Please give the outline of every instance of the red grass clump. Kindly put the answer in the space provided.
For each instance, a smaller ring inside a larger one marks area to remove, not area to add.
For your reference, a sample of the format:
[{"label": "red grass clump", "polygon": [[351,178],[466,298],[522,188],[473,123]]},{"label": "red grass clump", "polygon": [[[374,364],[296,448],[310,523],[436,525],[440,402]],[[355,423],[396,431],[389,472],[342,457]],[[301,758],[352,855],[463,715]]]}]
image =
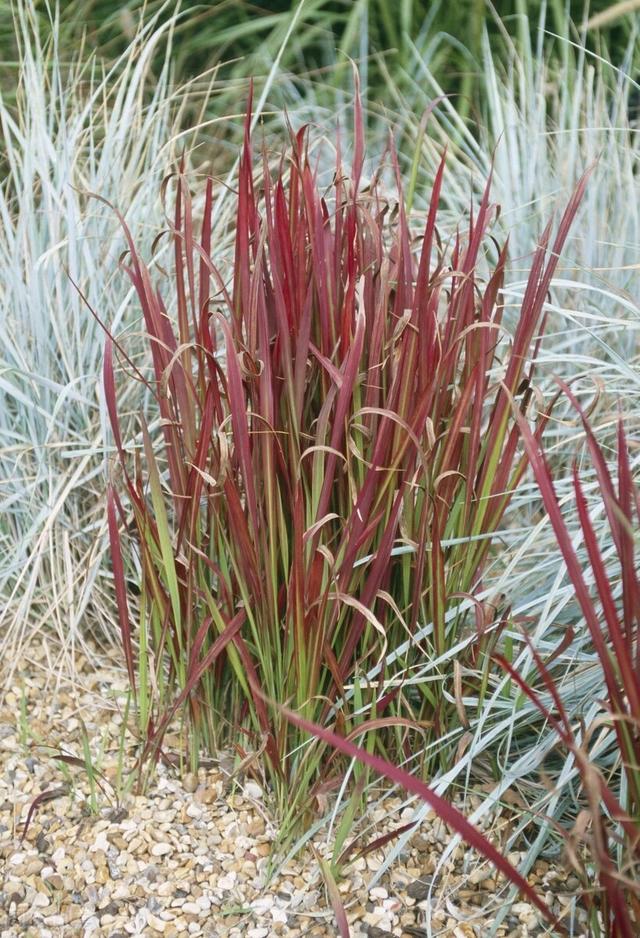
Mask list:
[{"label": "red grass clump", "polygon": [[[414,729],[434,739],[459,720],[443,688],[454,671],[446,652],[461,639],[464,617],[446,615],[453,603],[479,586],[494,532],[528,463],[511,397],[526,407],[546,295],[585,181],[579,186],[552,239],[547,227],[533,256],[529,281],[511,336],[505,340],[502,295],[506,247],[487,277],[480,276],[493,215],[488,188],[466,227],[445,241],[436,224],[446,164],[438,166],[428,209],[419,231],[406,217],[397,164],[390,150],[395,197],[385,196],[381,170],[363,185],[364,148],[361,113],[356,105],[353,162],[347,171],[338,150],[334,175],[324,186],[304,129],[292,135],[289,150],[275,165],[264,156],[255,167],[248,121],[238,178],[235,250],[230,279],[214,260],[213,180],[206,182],[203,207],[196,212],[182,167],[174,178],[173,269],[156,285],[123,220],[128,251],[126,269],[138,295],[152,365],[150,377],[140,373],[116,338],[107,341],[104,374],[107,403],[125,485],[109,490],[109,523],[121,633],[130,680],[135,689],[142,742],[141,764],[161,751],[163,736],[175,714],[185,715],[194,759],[200,749],[233,743],[242,757],[258,751],[283,811],[299,811],[320,784],[329,788],[342,774],[336,752],[289,720],[280,705],[346,739],[367,734],[368,748],[399,759],[407,754]],[[142,446],[133,451],[121,438],[113,348],[150,390],[157,430],[140,417]],[[480,620],[467,652],[480,688],[491,665],[492,640]],[[125,586],[125,568],[132,549],[137,553],[140,595],[134,608]],[[407,675],[430,659],[437,662],[431,681],[404,686]],[[121,551],[118,517],[131,534],[134,547]],[[547,416],[541,415],[534,433],[539,439]],[[388,653],[404,643],[405,652],[391,660]]]}]

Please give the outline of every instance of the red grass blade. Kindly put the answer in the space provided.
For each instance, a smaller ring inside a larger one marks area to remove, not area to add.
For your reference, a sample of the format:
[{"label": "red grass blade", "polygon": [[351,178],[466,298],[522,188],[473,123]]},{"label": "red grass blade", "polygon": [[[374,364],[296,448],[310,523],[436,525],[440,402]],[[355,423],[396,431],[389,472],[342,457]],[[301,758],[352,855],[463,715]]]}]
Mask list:
[{"label": "red grass blade", "polygon": [[126,581],[120,541],[113,488],[110,484],[107,490],[107,506],[108,526],[111,554],[121,638],[125,655],[126,666],[130,685],[135,697],[136,691],[136,681],[133,657],[133,651],[127,598]]}]

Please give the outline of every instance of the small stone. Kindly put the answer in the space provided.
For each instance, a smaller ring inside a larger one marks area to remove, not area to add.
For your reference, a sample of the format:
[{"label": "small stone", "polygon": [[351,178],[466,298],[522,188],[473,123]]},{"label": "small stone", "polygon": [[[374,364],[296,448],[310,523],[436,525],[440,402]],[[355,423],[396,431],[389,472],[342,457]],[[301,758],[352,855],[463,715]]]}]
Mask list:
[{"label": "small stone", "polygon": [[369,896],[374,900],[382,900],[388,898],[388,891],[384,887],[376,886],[369,890]]},{"label": "small stone", "polygon": [[164,842],[160,842],[153,845],[151,849],[151,854],[155,857],[160,857],[168,854],[173,852],[173,848],[170,843]]},{"label": "small stone", "polygon": [[36,848],[40,854],[48,854],[50,851],[50,842],[46,837],[43,831],[40,831],[36,838]]},{"label": "small stone", "polygon": [[110,845],[105,831],[100,831],[92,845],[88,848],[90,853],[94,853],[101,850],[105,855],[108,850]]},{"label": "small stone", "polygon": [[235,872],[231,871],[226,875],[222,877],[218,880],[218,885],[220,889],[225,890],[229,890],[233,888],[235,884],[237,876]]},{"label": "small stone", "polygon": [[149,927],[160,933],[164,934],[167,926],[166,922],[149,911],[147,918],[147,923]]},{"label": "small stone", "polygon": [[407,896],[417,902],[424,901],[429,897],[432,885],[432,880],[416,880],[407,886]]},{"label": "small stone", "polygon": [[263,914],[271,909],[274,903],[273,897],[269,895],[265,896],[261,896],[251,902],[251,907],[257,914]]},{"label": "small stone", "polygon": [[198,779],[197,774],[190,772],[185,774],[182,780],[183,787],[185,791],[191,793],[195,792],[198,786]]}]

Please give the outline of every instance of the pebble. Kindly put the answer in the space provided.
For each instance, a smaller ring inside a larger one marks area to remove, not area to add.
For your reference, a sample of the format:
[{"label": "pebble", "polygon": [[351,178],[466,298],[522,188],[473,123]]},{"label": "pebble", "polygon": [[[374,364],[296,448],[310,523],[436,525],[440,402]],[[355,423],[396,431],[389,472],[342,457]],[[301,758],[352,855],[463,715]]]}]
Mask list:
[{"label": "pebble", "polygon": [[416,880],[407,886],[407,896],[417,902],[425,901],[433,891],[430,880]]},{"label": "pebble", "polygon": [[173,848],[171,844],[164,842],[160,842],[152,845],[151,852],[152,856],[156,857],[160,857],[168,854],[173,852]]},{"label": "pebble", "polygon": [[378,899],[382,900],[388,898],[388,891],[383,887],[377,886],[372,888],[369,892],[370,897],[373,899]]}]

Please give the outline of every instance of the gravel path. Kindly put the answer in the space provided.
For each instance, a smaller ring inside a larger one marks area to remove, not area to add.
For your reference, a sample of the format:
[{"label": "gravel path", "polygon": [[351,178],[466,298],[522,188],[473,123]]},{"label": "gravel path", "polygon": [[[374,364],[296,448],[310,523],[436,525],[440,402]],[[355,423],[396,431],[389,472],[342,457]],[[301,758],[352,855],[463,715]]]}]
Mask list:
[{"label": "gravel path", "polygon": [[[112,689],[124,687],[122,671],[103,662],[98,670],[88,668],[81,654],[76,660],[77,686],[65,686],[46,646],[16,671],[0,708],[0,938],[61,938],[144,935],[267,938],[274,936],[338,936],[317,858],[311,849],[298,855],[268,880],[267,874],[276,831],[265,807],[262,789],[254,780],[232,781],[222,765],[181,777],[173,770],[160,766],[146,797],[127,795],[118,806],[98,790],[93,812],[86,771],[73,761],[60,768],[52,754],[60,749],[82,761],[82,724],[84,720],[95,762],[108,780],[116,778],[122,719],[117,710],[125,700]],[[367,885],[384,860],[380,850],[348,863],[338,884],[354,937],[426,936],[425,923],[429,917],[434,935],[468,938],[484,935],[502,903],[490,868],[462,846],[434,882],[437,861],[450,835],[442,822],[433,816],[424,821],[397,865],[370,889]],[[559,908],[569,906],[573,883],[564,872],[539,861],[530,879]],[[524,938],[549,934],[527,902],[516,903],[497,935]],[[407,822],[413,813],[389,796],[382,807],[373,805],[368,819],[378,836]],[[56,794],[38,805],[23,841],[21,836],[31,803],[45,789]],[[499,814],[492,820],[496,839],[510,818]],[[331,856],[320,835],[312,844],[318,855]]]}]

